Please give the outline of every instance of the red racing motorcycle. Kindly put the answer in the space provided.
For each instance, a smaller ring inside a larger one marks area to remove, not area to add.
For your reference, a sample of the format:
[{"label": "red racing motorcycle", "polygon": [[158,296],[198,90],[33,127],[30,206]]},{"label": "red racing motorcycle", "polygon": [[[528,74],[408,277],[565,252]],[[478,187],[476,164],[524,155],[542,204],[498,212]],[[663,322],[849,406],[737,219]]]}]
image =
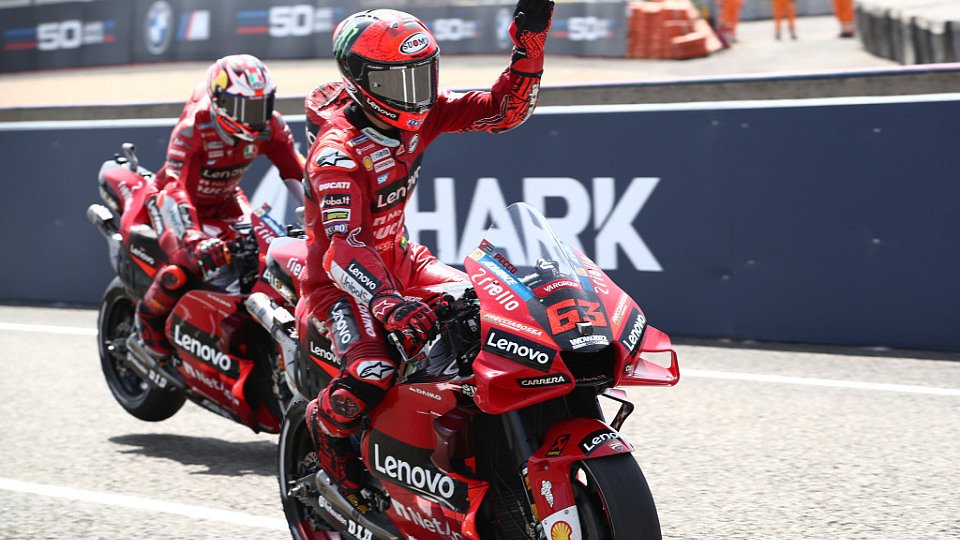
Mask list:
[{"label": "red racing motorcycle", "polygon": [[156,207],[154,174],[139,166],[132,143],[123,144],[124,155],[104,162],[99,173],[100,195],[109,208],[95,203],[88,208],[87,216],[108,242],[111,264],[116,275],[104,293],[98,317],[98,342],[102,371],[115,400],[130,414],[144,421],[162,421],[174,415],[188,399],[204,408],[261,432],[279,433],[283,411],[292,395],[286,382],[284,358],[296,355],[296,345],[274,339],[251,314],[256,307],[247,301],[252,293],[266,295],[271,301],[288,306],[295,305],[296,297],[285,298],[281,292],[293,294],[279,283],[272,287],[260,278],[274,274],[267,271],[266,250],[271,241],[299,231],[281,226],[267,214],[268,206],[254,213],[250,223],[212,222],[204,226],[229,244],[232,263],[206,276],[202,285],[181,297],[168,318],[165,330],[174,352],[165,362],[157,361],[137,347],[138,341],[133,339],[135,308],[160,268],[167,263],[152,222],[169,209]]},{"label": "red racing motorcycle", "polygon": [[[372,479],[365,492],[371,504],[365,513],[353,509],[317,464],[315,449],[304,420],[306,396],[314,396],[334,372],[317,361],[299,359],[290,380],[299,395],[286,411],[279,441],[279,480],[282,503],[292,535],[299,539],[470,539],[631,540],[661,538],[655,503],[633,453],[634,447],[619,431],[634,407],[619,386],[642,385],[669,386],[679,382],[678,358],[667,335],[648,325],[642,310],[587,257],[558,240],[544,217],[529,205],[520,202],[507,208],[464,264],[470,280],[458,297],[449,294],[437,309],[442,332],[414,358],[403,358],[400,377],[354,440]],[[284,308],[261,298],[261,323],[277,330],[289,317]],[[274,242],[270,250],[280,269],[284,260],[302,258],[303,244]],[[599,405],[601,397],[620,403],[619,412],[607,423]],[[318,357],[337,362],[327,343],[309,343]]]}]

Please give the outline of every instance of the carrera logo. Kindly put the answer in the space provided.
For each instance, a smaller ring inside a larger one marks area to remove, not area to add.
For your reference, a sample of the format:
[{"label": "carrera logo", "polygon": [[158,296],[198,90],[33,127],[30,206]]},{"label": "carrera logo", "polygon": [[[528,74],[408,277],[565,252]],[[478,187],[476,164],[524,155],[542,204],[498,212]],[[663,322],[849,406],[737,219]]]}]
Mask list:
[{"label": "carrera logo", "polygon": [[543,372],[548,372],[556,351],[540,344],[498,329],[490,329],[483,348],[493,353],[515,361]]},{"label": "carrera logo", "polygon": [[190,325],[178,317],[174,321],[173,329],[174,333],[173,341],[180,349],[212,367],[218,371],[232,378],[237,378],[239,374],[239,367],[230,356],[217,349],[212,340],[213,337]]},{"label": "carrera logo", "polygon": [[429,47],[430,40],[427,34],[423,32],[419,32],[412,35],[403,42],[400,47],[400,52],[406,55],[414,55],[423,51]]},{"label": "carrera logo", "polygon": [[613,431],[606,429],[602,429],[593,432],[586,436],[579,444],[580,449],[587,455],[589,455],[602,445],[611,441],[620,441],[620,435]]},{"label": "carrera logo", "polygon": [[631,358],[639,347],[646,323],[646,319],[639,310],[634,309],[628,319],[620,339],[621,344],[629,351]]},{"label": "carrera logo", "polygon": [[379,431],[372,431],[370,435],[370,449],[373,460],[373,473],[380,478],[408,489],[426,498],[454,510],[463,511],[467,508],[466,484],[453,479],[442,472],[431,462],[432,449],[426,449],[410,446],[394,439]]},{"label": "carrera logo", "polygon": [[571,382],[568,376],[562,373],[559,373],[541,377],[525,378],[517,379],[518,386],[526,388],[536,387],[538,388],[562,385]]}]

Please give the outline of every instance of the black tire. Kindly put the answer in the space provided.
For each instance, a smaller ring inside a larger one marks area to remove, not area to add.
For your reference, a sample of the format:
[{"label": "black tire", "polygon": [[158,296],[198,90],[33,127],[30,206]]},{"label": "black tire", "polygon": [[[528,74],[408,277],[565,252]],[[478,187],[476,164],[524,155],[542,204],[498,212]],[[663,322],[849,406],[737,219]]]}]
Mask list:
[{"label": "black tire", "polygon": [[[289,482],[303,477],[318,469],[315,446],[306,424],[305,416],[307,401],[302,398],[295,398],[285,412],[278,442],[278,477],[282,506],[292,537],[297,540],[316,540],[329,538],[327,531],[335,530],[326,524],[316,511],[305,505],[298,499],[289,495]],[[344,539],[354,538],[348,535],[341,534]]]},{"label": "black tire", "polygon": [[136,303],[119,278],[114,278],[105,291],[100,308],[98,320],[98,347],[102,370],[108,386],[116,401],[131,415],[141,420],[154,422],[164,420],[174,415],[184,404],[186,397],[182,392],[173,390],[163,390],[155,388],[126,366],[124,358],[126,351],[126,340],[133,331],[135,309]]},{"label": "black tire", "polygon": [[646,480],[635,459],[630,453],[582,461],[572,468],[572,480],[583,537],[592,540],[661,540],[660,525],[653,498]]}]

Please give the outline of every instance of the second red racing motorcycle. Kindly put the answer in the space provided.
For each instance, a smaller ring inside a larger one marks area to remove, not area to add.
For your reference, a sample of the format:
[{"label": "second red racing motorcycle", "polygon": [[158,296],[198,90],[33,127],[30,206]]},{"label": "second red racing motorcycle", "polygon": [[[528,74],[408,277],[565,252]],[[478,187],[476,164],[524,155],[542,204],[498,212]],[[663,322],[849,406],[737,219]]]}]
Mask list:
[{"label": "second red racing motorcycle", "polygon": [[[297,395],[285,413],[279,443],[279,479],[282,503],[292,535],[300,539],[455,539],[643,540],[662,537],[654,501],[633,453],[635,447],[620,431],[633,406],[619,386],[672,386],[680,380],[677,356],[667,335],[648,325],[641,308],[585,255],[557,239],[546,219],[528,204],[509,205],[464,265],[470,281],[457,296],[448,294],[437,309],[441,330],[439,337],[413,358],[404,357],[400,377],[354,440],[372,479],[365,492],[372,504],[361,513],[348,504],[318,465],[314,445],[304,421],[305,404],[330,379],[331,368],[310,359],[288,367]],[[262,309],[258,319],[275,333],[291,320],[283,307],[255,295]],[[275,267],[282,272],[288,261],[302,256],[303,244],[276,241],[269,250]],[[621,407],[611,421],[605,421],[599,398],[617,401]],[[338,363],[327,344],[309,343],[319,357]]]},{"label": "second red racing motorcycle", "polygon": [[200,406],[260,432],[278,433],[282,415],[292,395],[286,380],[285,359],[297,355],[296,344],[273,338],[254,317],[257,304],[248,302],[251,294],[265,295],[271,301],[291,307],[297,302],[293,292],[281,284],[267,285],[270,276],[276,275],[267,265],[266,253],[270,243],[289,234],[299,235],[303,231],[280,224],[270,218],[267,206],[253,213],[249,222],[210,222],[207,226],[230,247],[231,263],[205,276],[203,283],[180,298],[166,321],[165,331],[174,353],[160,362],[137,350],[137,343],[133,338],[135,309],[160,268],[169,263],[158,242],[156,222],[167,208],[158,208],[153,173],[139,166],[132,143],[123,144],[124,155],[103,163],[99,176],[100,195],[109,207],[93,203],[86,214],[108,242],[111,264],[116,275],[103,294],[98,321],[98,343],[102,370],[113,397],[130,414],[144,421],[163,421],[177,412],[188,398]]}]

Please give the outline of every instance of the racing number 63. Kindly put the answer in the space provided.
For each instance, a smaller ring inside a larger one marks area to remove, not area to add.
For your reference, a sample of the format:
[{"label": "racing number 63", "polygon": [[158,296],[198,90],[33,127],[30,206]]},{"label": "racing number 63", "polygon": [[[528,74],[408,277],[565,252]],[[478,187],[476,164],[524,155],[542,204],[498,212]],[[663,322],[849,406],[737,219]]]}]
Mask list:
[{"label": "racing number 63", "polygon": [[[554,304],[546,309],[551,332],[557,334],[574,329],[577,323],[588,322],[593,325],[602,327],[607,325],[604,314],[598,310],[600,303],[579,299],[567,299]],[[586,320],[582,319],[580,311],[577,306],[584,308]]]}]

